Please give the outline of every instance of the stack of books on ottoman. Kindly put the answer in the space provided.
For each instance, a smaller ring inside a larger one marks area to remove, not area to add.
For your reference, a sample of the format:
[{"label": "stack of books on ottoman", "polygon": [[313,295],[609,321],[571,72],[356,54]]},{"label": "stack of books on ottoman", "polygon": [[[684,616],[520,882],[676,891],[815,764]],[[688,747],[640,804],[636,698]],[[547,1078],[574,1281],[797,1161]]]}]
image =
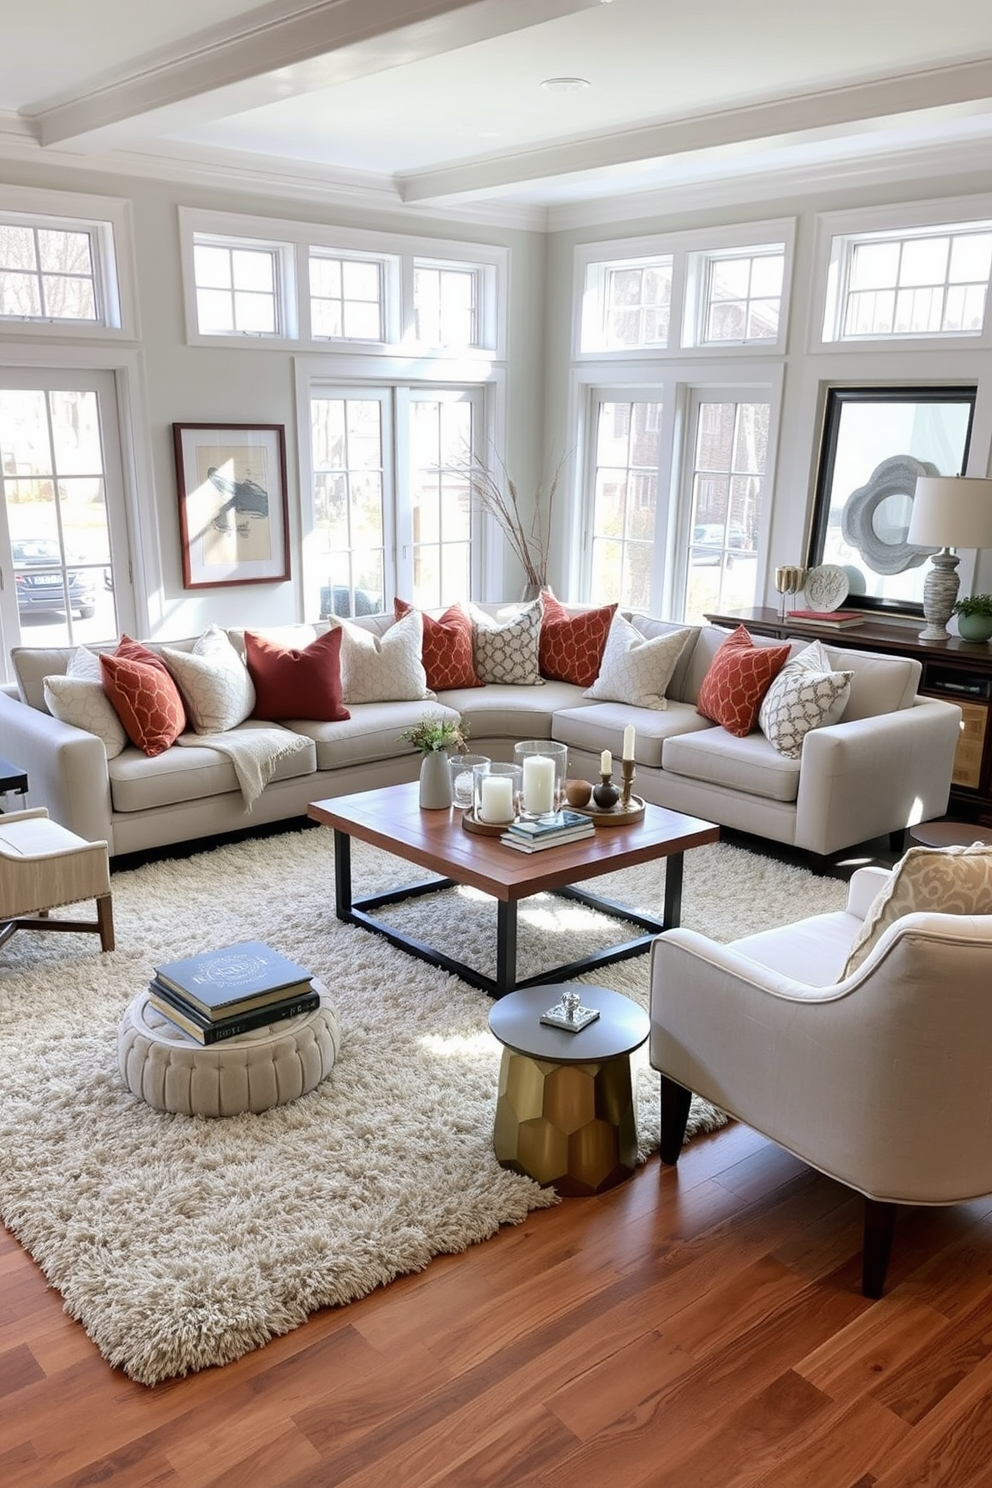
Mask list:
[{"label": "stack of books on ottoman", "polygon": [[500,838],[500,842],[524,852],[533,852],[592,836],[596,833],[591,817],[574,810],[565,808],[535,820],[515,820]]},{"label": "stack of books on ottoman", "polygon": [[245,942],[160,965],[149,983],[149,1004],[204,1046],[316,1009],[320,1004],[320,995],[313,983],[309,972],[262,942]]}]

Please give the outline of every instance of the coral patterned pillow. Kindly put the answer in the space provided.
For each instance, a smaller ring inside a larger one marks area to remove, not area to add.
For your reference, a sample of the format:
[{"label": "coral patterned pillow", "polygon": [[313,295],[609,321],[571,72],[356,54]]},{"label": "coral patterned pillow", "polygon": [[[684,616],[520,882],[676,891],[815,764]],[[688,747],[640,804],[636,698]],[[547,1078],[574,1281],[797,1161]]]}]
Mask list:
[{"label": "coral patterned pillow", "polygon": [[[457,604],[450,607],[437,619],[423,613],[422,661],[426,672],[427,686],[432,691],[479,687],[484,685],[475,672],[473,662],[473,633],[471,619],[463,608]],[[412,605],[396,597],[394,601],[394,617],[399,620],[413,609]]]},{"label": "coral patterned pillow", "polygon": [[244,636],[247,666],[255,689],[254,717],[270,721],[297,719],[316,721],[343,721],[351,716],[343,704],[340,665],[342,632],[336,628],[318,637],[304,649],[285,647],[262,635],[246,630]]},{"label": "coral patterned pillow", "polygon": [[613,604],[572,616],[548,589],[542,591],[543,609],[539,645],[539,662],[541,675],[548,679],[566,681],[585,688],[591,687],[598,676],[608,633],[617,605]]},{"label": "coral patterned pillow", "polygon": [[115,655],[100,655],[100,663],[104,688],[131,742],[152,758],[166,751],[184,730],[186,723],[185,711],[179,692],[165,665],[156,657],[151,661],[133,659],[130,655],[122,654],[123,641]]},{"label": "coral patterned pillow", "polygon": [[757,722],[761,703],[770,685],[789,657],[791,646],[755,647],[746,626],[740,625],[727,638],[717,650],[700,687],[697,702],[697,712],[723,726],[735,736],[743,737],[753,730]]}]

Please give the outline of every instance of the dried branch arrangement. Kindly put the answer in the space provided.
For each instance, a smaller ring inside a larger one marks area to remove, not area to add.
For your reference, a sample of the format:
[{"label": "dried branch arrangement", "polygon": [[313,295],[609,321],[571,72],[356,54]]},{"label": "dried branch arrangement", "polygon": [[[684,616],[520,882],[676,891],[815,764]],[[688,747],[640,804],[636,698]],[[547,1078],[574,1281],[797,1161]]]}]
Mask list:
[{"label": "dried branch arrangement", "polygon": [[501,529],[512,551],[523,569],[528,583],[540,589],[547,585],[548,564],[554,501],[564,461],[559,462],[545,491],[544,481],[539,485],[534,498],[532,518],[528,527],[522,512],[518,488],[502,461],[497,458],[495,472],[476,459],[468,471],[471,492],[481,510],[493,517]]}]

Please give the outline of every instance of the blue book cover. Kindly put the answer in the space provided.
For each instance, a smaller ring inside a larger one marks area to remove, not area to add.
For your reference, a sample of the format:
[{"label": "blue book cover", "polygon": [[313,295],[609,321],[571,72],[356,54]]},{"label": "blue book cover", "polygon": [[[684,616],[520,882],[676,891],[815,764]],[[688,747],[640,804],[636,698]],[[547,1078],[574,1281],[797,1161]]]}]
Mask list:
[{"label": "blue book cover", "polygon": [[274,992],[310,989],[311,973],[262,942],[249,941],[201,953],[154,967],[156,979],[165,988],[176,991],[205,1011],[215,1013],[237,1003]]},{"label": "blue book cover", "polygon": [[517,820],[512,823],[508,830],[529,839],[537,839],[560,832],[590,825],[592,820],[588,815],[568,808],[563,808],[553,813],[534,821]]}]

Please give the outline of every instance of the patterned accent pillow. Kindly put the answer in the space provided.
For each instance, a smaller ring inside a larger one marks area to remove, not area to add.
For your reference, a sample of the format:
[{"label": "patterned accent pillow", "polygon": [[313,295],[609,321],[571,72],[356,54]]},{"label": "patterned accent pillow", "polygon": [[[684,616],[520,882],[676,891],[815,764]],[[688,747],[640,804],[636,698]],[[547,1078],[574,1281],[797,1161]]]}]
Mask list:
[{"label": "patterned accent pillow", "polygon": [[351,715],[343,705],[340,670],[341,632],[335,629],[318,637],[303,649],[284,646],[266,636],[245,630],[244,637],[247,665],[255,691],[254,717],[270,721],[297,719],[316,721],[344,721]]},{"label": "patterned accent pillow", "polygon": [[196,734],[223,732],[235,727],[251,715],[255,705],[255,691],[250,673],[224,630],[212,624],[188,652],[163,646],[163,657],[183,696],[189,719]]},{"label": "patterned accent pillow", "polygon": [[127,734],[103,686],[103,678],[98,656],[83,647],[77,647],[70,657],[66,673],[45,677],[43,683],[45,701],[50,713],[60,720],[96,735],[104,744],[108,760],[116,757],[127,744]]},{"label": "patterned accent pillow", "polygon": [[499,623],[474,606],[469,606],[473,627],[473,650],[475,671],[483,683],[499,683],[522,686],[544,685],[540,674],[539,651],[543,602],[540,597],[527,605],[508,621]]},{"label": "patterned accent pillow", "polygon": [[[458,688],[472,688],[484,685],[474,671],[472,622],[466,611],[458,604],[449,607],[438,619],[422,612],[423,633],[422,656],[428,688],[435,692]],[[410,604],[398,598],[394,598],[394,614],[397,621],[414,609]]]},{"label": "patterned accent pillow", "polygon": [[935,849],[923,847],[910,848],[899,862],[873,903],[852,948],[840,980],[844,979],[858,969],[887,928],[899,918],[914,912],[972,915],[992,915],[992,848],[985,844],[976,843],[969,846]]},{"label": "patterned accent pillow", "polygon": [[757,721],[761,702],[770,685],[789,657],[790,646],[755,647],[745,625],[739,625],[718,648],[700,686],[697,701],[697,712],[723,726],[736,737],[744,737],[753,730]]},{"label": "patterned accent pillow", "polygon": [[636,629],[623,616],[616,614],[613,619],[607,639],[598,677],[584,695],[598,700],[613,701],[655,710],[667,710],[666,692],[685,644],[692,633],[688,628],[649,638]]},{"label": "patterned accent pillow", "polygon": [[598,676],[610,625],[617,608],[616,603],[571,616],[549,589],[542,593],[543,607],[539,646],[539,664],[541,673],[545,678],[569,682],[582,687],[590,687]]},{"label": "patterned accent pillow", "polygon": [[773,681],[760,705],[759,727],[778,752],[788,758],[800,758],[804,736],[812,730],[839,721],[849,696],[853,672],[833,670],[820,642],[815,640],[810,646],[787,662]]},{"label": "patterned accent pillow", "polygon": [[175,684],[163,662],[158,657],[152,662],[134,659],[119,649],[115,655],[100,655],[100,662],[104,687],[131,742],[152,758],[165,752],[185,729],[186,719],[183,703]]},{"label": "patterned accent pillow", "polygon": [[356,704],[376,702],[417,700],[430,697],[424,665],[422,661],[423,629],[421,612],[412,609],[381,636],[333,617],[328,621],[332,629],[341,635],[341,669],[343,697],[346,703]]}]

